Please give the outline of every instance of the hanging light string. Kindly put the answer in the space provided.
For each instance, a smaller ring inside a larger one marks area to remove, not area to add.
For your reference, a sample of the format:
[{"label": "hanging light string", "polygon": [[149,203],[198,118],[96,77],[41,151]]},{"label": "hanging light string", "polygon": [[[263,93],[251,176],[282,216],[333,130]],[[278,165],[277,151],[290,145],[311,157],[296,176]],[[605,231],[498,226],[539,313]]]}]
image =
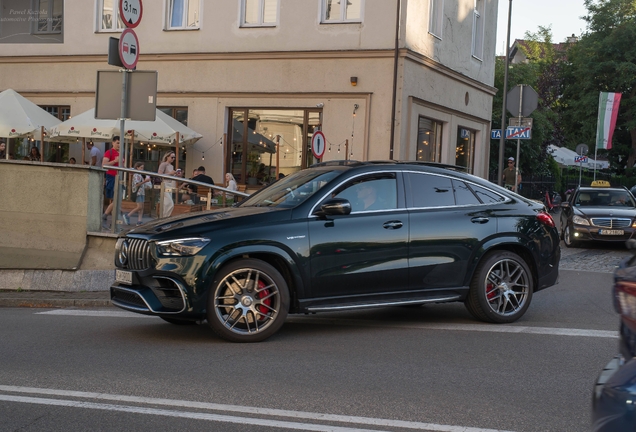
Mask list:
[{"label": "hanging light string", "polygon": [[200,160],[204,161],[205,160],[204,156],[206,151],[208,151],[218,144],[219,145],[222,147],[223,143],[223,137],[221,137],[221,138],[202,151],[195,148],[195,145],[193,145],[193,147],[194,149],[202,152],[202,159]]}]

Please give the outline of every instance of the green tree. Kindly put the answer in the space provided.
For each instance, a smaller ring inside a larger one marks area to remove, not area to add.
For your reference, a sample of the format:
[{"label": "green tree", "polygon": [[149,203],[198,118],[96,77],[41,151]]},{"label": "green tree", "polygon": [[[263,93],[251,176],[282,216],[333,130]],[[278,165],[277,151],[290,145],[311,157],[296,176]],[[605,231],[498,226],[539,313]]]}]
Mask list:
[{"label": "green tree", "polygon": [[584,18],[588,25],[588,30],[568,53],[568,61],[565,66],[564,75],[564,92],[561,104],[568,144],[571,148],[579,143],[587,143],[592,149],[595,145],[599,95],[601,91],[623,93],[612,148],[607,155],[612,167],[619,173],[623,173],[625,169],[633,167],[636,160],[636,0],[584,0],[589,14]]},{"label": "green tree", "polygon": [[[521,140],[520,165],[521,173],[545,174],[554,173],[553,165],[549,164],[547,159],[553,159],[547,153],[548,144],[562,145],[564,141],[562,130],[560,113],[558,109],[562,92],[561,61],[562,55],[556,51],[552,40],[551,29],[547,27],[540,27],[536,33],[526,33],[526,38],[523,43],[518,45],[529,61],[509,66],[509,90],[520,83],[532,86],[537,92],[539,96],[539,106],[531,115],[533,119],[532,140]],[[496,61],[495,78],[495,87],[501,89],[495,96],[493,102],[492,127],[496,129],[501,128],[501,115],[502,103],[504,95],[503,86],[505,67],[505,59],[499,57]],[[490,165],[491,171],[498,171],[498,159],[499,143],[494,141],[491,146]],[[516,141],[506,140],[505,158],[516,155]]]}]

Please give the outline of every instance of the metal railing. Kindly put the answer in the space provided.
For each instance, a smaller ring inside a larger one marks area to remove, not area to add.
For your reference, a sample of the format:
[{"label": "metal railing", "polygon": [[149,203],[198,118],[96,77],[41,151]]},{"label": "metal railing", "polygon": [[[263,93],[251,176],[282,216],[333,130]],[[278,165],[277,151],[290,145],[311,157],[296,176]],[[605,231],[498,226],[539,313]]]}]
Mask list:
[{"label": "metal railing", "polygon": [[[108,168],[99,168],[91,167],[91,169],[99,170],[105,172],[109,170],[115,170],[120,172],[148,176],[152,179],[159,178],[166,180],[173,181],[177,184],[177,188],[167,187],[164,181],[159,185],[153,183],[153,191],[159,190],[159,196],[157,218],[164,218],[164,201],[167,193],[175,194],[178,199],[179,194],[190,194],[194,193],[181,188],[186,184],[197,186],[197,191],[201,188],[206,188],[207,192],[203,197],[198,193],[196,194],[201,202],[205,202],[205,209],[210,211],[213,207],[225,207],[229,203],[231,206],[236,200],[227,198],[228,195],[235,197],[248,197],[250,194],[206,183],[185,178],[130,168],[116,167],[109,166]],[[121,203],[126,192],[125,185],[129,183],[125,178],[124,183],[120,184],[120,175],[115,176],[114,196],[113,199],[114,204],[112,209],[111,216],[113,222],[108,230],[114,233],[118,231],[116,226],[124,223],[121,217]],[[193,199],[190,204],[184,204],[203,211],[203,204],[195,204]],[[150,216],[152,214],[152,208],[156,201],[153,193],[151,200]],[[221,201],[214,202],[216,194],[219,196]],[[175,205],[180,203],[176,199]],[[143,206],[141,212],[145,211]]]}]

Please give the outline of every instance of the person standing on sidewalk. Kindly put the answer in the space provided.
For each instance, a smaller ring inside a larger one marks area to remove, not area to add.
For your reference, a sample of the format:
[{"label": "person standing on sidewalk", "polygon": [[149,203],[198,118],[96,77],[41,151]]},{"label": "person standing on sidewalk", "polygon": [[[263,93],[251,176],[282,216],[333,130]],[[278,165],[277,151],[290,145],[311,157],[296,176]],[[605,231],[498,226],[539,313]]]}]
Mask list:
[{"label": "person standing on sidewalk", "polygon": [[[163,179],[164,187],[164,197],[162,212],[162,217],[169,217],[174,209],[174,202],[172,196],[172,192],[176,187],[176,181]],[[164,156],[158,170],[158,174],[174,176],[177,174],[172,163],[174,163],[176,156],[175,152],[169,151]]]},{"label": "person standing on sidewalk", "polygon": [[[112,140],[112,148],[106,151],[102,160],[102,167],[120,167],[120,162],[125,163],[119,152],[120,146],[120,136],[114,136]],[[113,205],[115,178],[118,174],[117,170],[109,169],[105,175],[105,184],[104,189],[105,197],[111,201],[103,214],[102,219],[106,220],[108,215],[112,213]],[[125,224],[129,226],[129,220],[126,214],[122,213],[122,218]]]},{"label": "person standing on sidewalk", "polygon": [[[508,157],[508,166],[503,172],[503,180],[504,186],[508,189],[512,191],[517,192],[517,187],[521,182],[521,176],[519,170],[515,166],[515,161],[514,157]],[[516,177],[516,185],[515,182],[515,175]]]},{"label": "person standing on sidewalk", "polygon": [[88,142],[86,142],[86,147],[90,152],[89,156],[88,165],[102,168],[103,156],[101,150],[91,141]]}]

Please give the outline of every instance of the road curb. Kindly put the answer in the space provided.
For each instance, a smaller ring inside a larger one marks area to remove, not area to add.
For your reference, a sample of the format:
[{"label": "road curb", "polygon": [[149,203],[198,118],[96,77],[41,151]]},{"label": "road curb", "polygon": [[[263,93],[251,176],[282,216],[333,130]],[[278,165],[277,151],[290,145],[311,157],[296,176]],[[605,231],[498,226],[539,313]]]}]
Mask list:
[{"label": "road curb", "polygon": [[53,308],[76,307],[112,307],[110,300],[102,299],[39,299],[17,298],[5,298],[0,300],[0,307],[14,307],[37,308]]}]

